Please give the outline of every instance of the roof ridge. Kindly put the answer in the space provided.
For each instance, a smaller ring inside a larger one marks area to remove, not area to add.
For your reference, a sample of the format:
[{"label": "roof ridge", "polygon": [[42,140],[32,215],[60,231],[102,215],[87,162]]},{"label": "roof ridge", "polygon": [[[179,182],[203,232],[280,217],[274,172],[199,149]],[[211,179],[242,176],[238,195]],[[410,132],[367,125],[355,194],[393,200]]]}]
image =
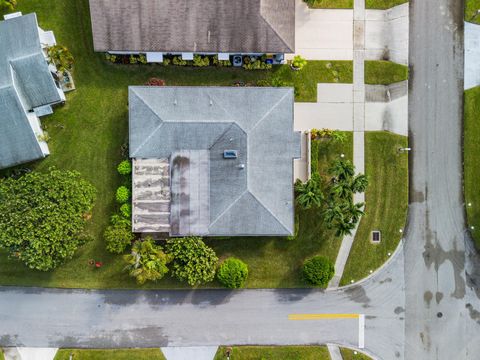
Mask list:
[{"label": "roof ridge", "polygon": [[282,35],[280,35],[278,31],[275,28],[265,17],[262,11],[262,3],[266,0],[260,0],[259,3],[259,7],[260,7],[259,11],[260,17],[268,26],[278,37],[285,46],[292,52],[294,52],[294,45],[293,47],[285,41],[285,40]]},{"label": "roof ridge", "polygon": [[253,131],[267,116],[271,114],[274,109],[289,95],[289,92],[285,92],[285,94],[273,105],[270,108],[253,126],[249,131],[249,133],[253,132]]},{"label": "roof ridge", "polygon": [[[131,157],[134,157],[137,152],[146,144],[159,129],[163,126],[164,122],[159,116],[151,107],[135,90],[135,89],[131,88],[132,93],[145,105],[148,109],[160,122],[160,123],[152,132],[135,150],[131,152]],[[131,124],[130,120],[128,124]]]},{"label": "roof ridge", "polygon": [[209,228],[212,226],[236,204],[246,193],[250,193],[251,192],[247,189],[238,196],[223,212],[217,216],[215,220],[210,222],[209,227]]},{"label": "roof ridge", "polygon": [[287,232],[289,232],[291,231],[283,222],[278,219],[278,217],[273,214],[270,210],[270,209],[265,206],[262,201],[260,201],[256,195],[249,189],[247,189],[248,193],[250,193],[255,200],[277,221]]}]

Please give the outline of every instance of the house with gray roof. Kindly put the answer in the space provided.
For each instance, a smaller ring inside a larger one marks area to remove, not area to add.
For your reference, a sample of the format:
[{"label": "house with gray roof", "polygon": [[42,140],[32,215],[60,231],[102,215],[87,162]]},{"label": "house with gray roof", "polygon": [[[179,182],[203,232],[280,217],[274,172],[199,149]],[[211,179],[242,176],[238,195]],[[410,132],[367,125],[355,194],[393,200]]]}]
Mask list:
[{"label": "house with gray roof", "polygon": [[90,9],[95,51],[115,53],[146,53],[147,61],[162,62],[164,54],[181,54],[184,60],[191,60],[194,54],[218,54],[220,60],[225,60],[234,54],[274,54],[281,55],[295,52],[295,0],[243,0],[229,1],[207,0],[90,0]]},{"label": "house with gray roof", "polygon": [[132,191],[132,221],[133,233],[167,233],[171,236],[200,235],[209,236],[288,236],[294,233],[294,215],[293,160],[300,157],[300,133],[293,130],[293,111],[294,95],[292,88],[220,87],[139,87],[129,87],[129,152],[133,162]]},{"label": "house with gray roof", "polygon": [[48,146],[43,138],[43,134],[38,117],[52,112],[51,106],[65,101],[64,93],[55,82],[51,72],[57,71],[53,65],[49,65],[46,59],[46,48],[55,44],[53,33],[44,31],[38,27],[37,19],[34,13],[26,15],[16,13],[5,15],[5,21],[0,21],[0,169],[35,160],[42,158],[49,154]]}]

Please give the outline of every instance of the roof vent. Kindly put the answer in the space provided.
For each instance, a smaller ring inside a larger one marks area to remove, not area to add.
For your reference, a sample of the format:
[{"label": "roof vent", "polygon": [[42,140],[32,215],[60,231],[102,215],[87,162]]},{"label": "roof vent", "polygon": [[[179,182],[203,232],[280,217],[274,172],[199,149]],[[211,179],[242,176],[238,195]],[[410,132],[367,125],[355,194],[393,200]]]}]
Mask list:
[{"label": "roof vent", "polygon": [[238,157],[237,150],[224,150],[223,155],[224,159],[236,159]]}]

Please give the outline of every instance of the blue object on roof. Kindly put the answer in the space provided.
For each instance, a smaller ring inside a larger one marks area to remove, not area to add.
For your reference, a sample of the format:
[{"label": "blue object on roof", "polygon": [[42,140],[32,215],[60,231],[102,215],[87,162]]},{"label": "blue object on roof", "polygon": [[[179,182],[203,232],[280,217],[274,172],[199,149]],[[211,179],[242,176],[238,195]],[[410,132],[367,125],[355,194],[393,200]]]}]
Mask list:
[{"label": "blue object on roof", "polygon": [[237,157],[237,151],[235,150],[225,150],[223,154],[223,157],[226,159],[236,159]]}]

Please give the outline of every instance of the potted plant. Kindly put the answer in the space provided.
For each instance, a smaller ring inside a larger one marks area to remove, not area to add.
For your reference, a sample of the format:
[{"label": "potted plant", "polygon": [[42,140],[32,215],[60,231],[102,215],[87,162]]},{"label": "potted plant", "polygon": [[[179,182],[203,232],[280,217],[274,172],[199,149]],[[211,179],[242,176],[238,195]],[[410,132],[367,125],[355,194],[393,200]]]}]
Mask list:
[{"label": "potted plant", "polygon": [[299,55],[295,55],[291,63],[291,66],[292,70],[297,71],[301,70],[307,63],[307,60],[306,60]]}]

